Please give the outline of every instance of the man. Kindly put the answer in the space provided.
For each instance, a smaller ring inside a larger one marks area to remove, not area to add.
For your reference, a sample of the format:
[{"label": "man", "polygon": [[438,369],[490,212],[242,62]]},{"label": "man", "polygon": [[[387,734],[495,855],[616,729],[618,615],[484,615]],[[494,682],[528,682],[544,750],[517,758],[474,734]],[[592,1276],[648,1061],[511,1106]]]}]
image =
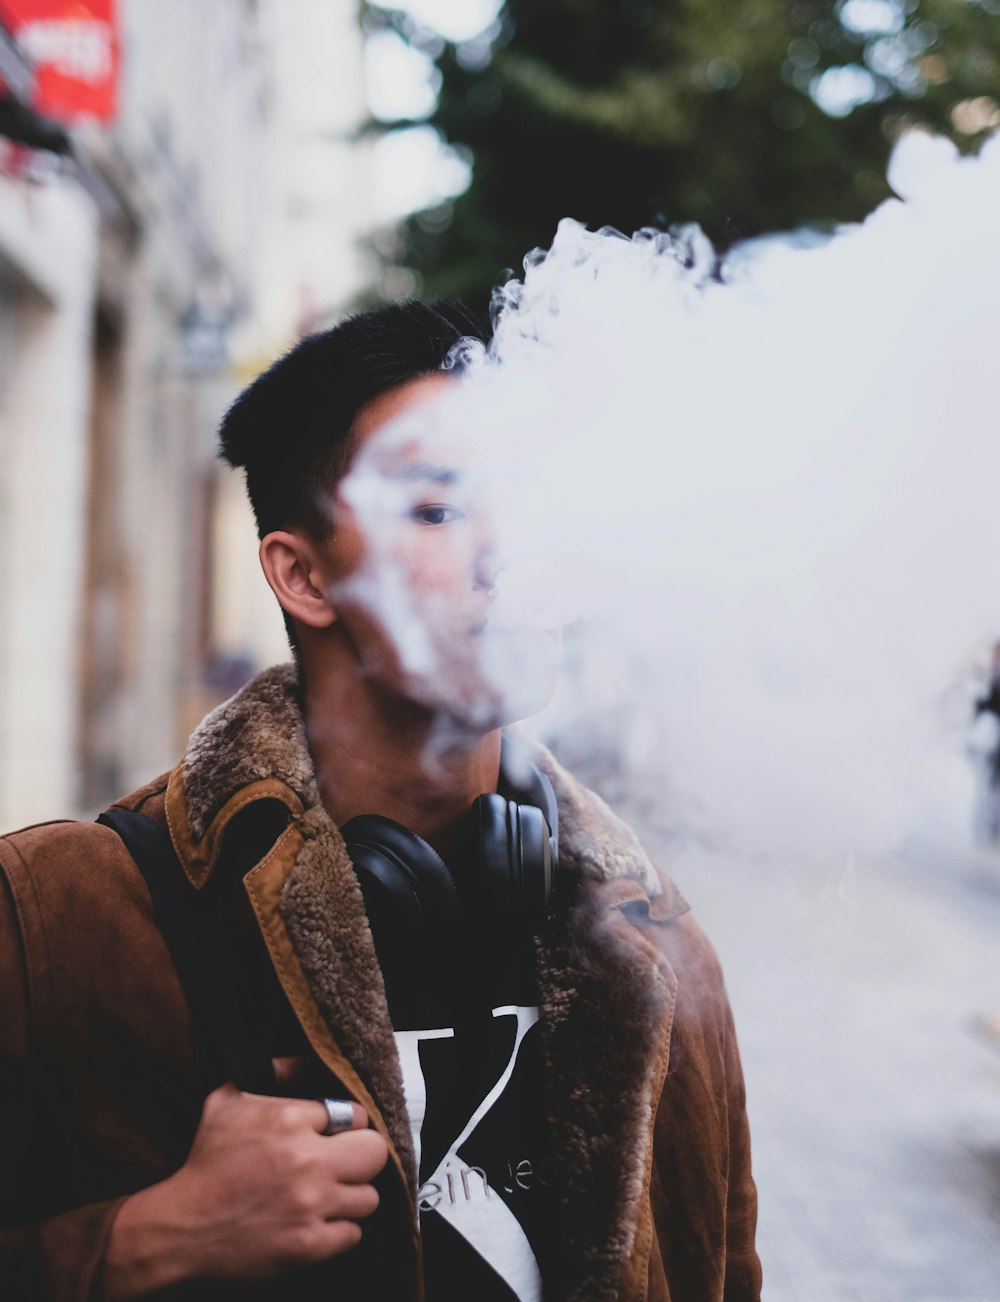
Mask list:
[{"label": "man", "polygon": [[[453,346],[485,331],[458,306],[409,304],[358,317],[297,346],[238,398],[222,427],[223,454],[244,468],[261,535],[261,564],[287,618],[297,664],[264,673],[202,722],[177,768],[117,804],[148,816],[168,849],[167,883],[209,939],[208,1004],[228,982],[237,991],[232,1019],[206,1016],[167,921],[116,829],[61,822],[23,830],[0,842],[0,957],[6,1004],[2,1049],[2,1296],[11,1298],[124,1299],[164,1291],[186,1297],[600,1299],[740,1302],[760,1296],[749,1144],[738,1054],[718,964],[673,884],[654,868],[626,827],[543,751],[501,739],[506,697],[485,670],[497,562],[489,529],[461,496],[460,471],[426,457],[417,431],[390,443],[380,470],[401,491],[389,539],[369,533],[345,473],[399,417],[425,416],[454,383]],[[419,655],[404,647],[370,591],[388,566],[417,623]],[[537,709],[552,684],[554,639],[541,636],[527,695]],[[242,1082],[229,1079],[232,1061],[251,1063]]]}]

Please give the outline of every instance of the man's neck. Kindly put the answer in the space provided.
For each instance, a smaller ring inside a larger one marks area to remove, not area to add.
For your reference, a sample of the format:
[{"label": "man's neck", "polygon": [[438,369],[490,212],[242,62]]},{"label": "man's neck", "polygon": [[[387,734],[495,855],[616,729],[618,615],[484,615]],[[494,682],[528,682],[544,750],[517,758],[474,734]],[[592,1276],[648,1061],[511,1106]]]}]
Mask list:
[{"label": "man's neck", "polygon": [[462,732],[450,722],[404,702],[387,701],[364,680],[355,681],[348,675],[326,672],[320,665],[306,673],[305,704],[306,735],[323,806],[339,826],[359,814],[375,814],[390,818],[417,833],[442,854],[449,853],[462,818],[480,793],[496,791],[499,775],[501,735],[498,728],[483,735]]}]

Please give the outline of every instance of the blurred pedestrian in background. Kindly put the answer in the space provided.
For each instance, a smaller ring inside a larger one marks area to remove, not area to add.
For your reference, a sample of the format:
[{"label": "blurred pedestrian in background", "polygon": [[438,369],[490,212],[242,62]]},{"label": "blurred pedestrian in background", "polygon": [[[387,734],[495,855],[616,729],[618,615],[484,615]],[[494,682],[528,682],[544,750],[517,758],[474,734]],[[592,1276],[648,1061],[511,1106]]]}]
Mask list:
[{"label": "blurred pedestrian in background", "polygon": [[969,741],[969,750],[977,768],[977,785],[975,815],[975,831],[977,842],[985,846],[997,846],[1000,842],[1000,640],[993,645],[988,677],[983,694],[976,699]]}]

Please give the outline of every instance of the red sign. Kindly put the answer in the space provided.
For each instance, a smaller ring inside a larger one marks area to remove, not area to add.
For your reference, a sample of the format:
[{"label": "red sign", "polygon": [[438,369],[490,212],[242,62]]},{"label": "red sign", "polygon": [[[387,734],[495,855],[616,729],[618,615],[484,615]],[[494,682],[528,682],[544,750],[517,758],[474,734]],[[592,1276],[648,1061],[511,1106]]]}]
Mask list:
[{"label": "red sign", "polygon": [[0,0],[0,18],[35,67],[35,90],[33,107],[40,113],[69,125],[85,118],[107,121],[115,116],[120,52],[115,0]]}]

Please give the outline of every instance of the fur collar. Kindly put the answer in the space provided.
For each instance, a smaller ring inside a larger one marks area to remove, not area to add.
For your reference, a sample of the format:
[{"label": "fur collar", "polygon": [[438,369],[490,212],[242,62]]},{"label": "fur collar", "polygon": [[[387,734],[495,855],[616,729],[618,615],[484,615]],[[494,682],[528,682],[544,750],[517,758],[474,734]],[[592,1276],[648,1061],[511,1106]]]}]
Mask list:
[{"label": "fur collar", "polygon": [[[195,842],[203,840],[216,814],[234,795],[256,782],[271,778],[284,782],[297,796],[306,812],[320,809],[320,797],[306,741],[297,674],[293,665],[287,664],[267,669],[206,717],[190,738],[183,764],[183,780],[189,825]],[[651,900],[668,891],[681,902],[672,883],[656,870],[633,833],[596,794],[581,786],[544,747],[533,745],[531,758],[553,783],[560,814],[560,840],[562,855],[590,880],[627,880],[636,882]]]},{"label": "fur collar", "polygon": [[[667,1039],[677,981],[647,936],[676,917],[688,908],[670,880],[657,872],[632,833],[598,797],[581,786],[540,746],[532,757],[553,783],[559,809],[561,870],[571,887],[537,943],[546,1097],[562,1218],[561,1274],[553,1295],[590,1302],[614,1298],[633,1243],[651,1136],[656,1047]],[[414,1186],[415,1170],[399,1065],[381,978],[359,888],[340,833],[321,805],[307,745],[295,671],[290,665],[267,670],[207,717],[191,739],[181,769],[188,827],[194,843],[212,840],[213,822],[251,784],[284,784],[302,804],[297,820],[305,841],[282,889],[280,911],[315,999],[341,1050],[355,1066],[379,1107]],[[639,905],[640,930],[625,921],[622,904]]]}]

